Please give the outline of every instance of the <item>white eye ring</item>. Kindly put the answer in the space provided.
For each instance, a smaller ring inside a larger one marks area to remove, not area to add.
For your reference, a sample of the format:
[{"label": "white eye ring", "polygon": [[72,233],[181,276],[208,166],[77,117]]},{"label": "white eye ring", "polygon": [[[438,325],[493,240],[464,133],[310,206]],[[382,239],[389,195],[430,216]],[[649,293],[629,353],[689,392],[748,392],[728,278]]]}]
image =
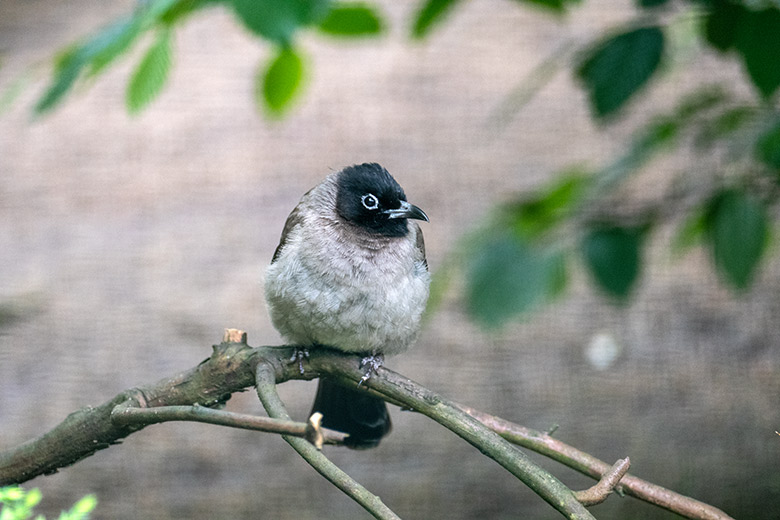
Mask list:
[{"label": "white eye ring", "polygon": [[366,209],[373,210],[378,209],[379,202],[376,196],[370,193],[362,196],[361,199],[363,205]]}]

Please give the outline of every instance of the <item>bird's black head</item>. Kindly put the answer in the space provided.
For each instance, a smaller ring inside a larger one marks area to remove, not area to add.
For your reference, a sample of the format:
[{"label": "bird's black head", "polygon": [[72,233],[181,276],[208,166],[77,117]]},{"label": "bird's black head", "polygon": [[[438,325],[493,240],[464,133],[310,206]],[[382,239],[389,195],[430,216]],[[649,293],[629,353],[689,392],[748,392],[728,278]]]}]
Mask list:
[{"label": "bird's black head", "polygon": [[336,211],[344,219],[363,228],[384,236],[399,237],[408,234],[407,218],[429,221],[427,215],[419,208],[407,202],[403,189],[383,167],[375,163],[365,163],[344,168],[337,176],[337,190]]}]

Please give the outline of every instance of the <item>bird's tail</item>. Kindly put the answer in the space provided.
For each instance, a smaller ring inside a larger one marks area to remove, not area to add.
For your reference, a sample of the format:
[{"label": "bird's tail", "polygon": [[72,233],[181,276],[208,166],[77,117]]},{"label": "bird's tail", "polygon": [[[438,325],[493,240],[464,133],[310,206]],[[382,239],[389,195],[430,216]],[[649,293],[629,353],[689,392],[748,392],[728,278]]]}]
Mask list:
[{"label": "bird's tail", "polygon": [[349,434],[345,444],[349,447],[355,449],[369,449],[377,446],[382,438],[391,431],[391,422],[386,403],[381,399],[359,390],[338,384],[326,378],[320,378],[318,389],[311,413],[319,412],[323,415],[322,426]]}]

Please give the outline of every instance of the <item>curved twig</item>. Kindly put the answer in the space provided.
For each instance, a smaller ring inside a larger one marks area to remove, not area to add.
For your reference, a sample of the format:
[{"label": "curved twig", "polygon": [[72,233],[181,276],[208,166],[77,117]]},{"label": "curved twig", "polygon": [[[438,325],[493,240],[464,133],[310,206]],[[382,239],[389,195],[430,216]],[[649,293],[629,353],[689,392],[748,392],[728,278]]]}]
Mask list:
[{"label": "curved twig", "polygon": [[[283,439],[320,474],[359,504],[376,518],[382,520],[401,520],[398,516],[382,502],[380,498],[372,493],[339,468],[311,443],[300,438],[283,435]],[[258,396],[269,415],[277,419],[290,420],[290,417],[276,390],[277,379],[276,372],[269,362],[258,362],[256,372],[256,387]]]},{"label": "curved twig", "polygon": [[613,491],[620,480],[627,472],[630,466],[630,460],[627,456],[625,459],[619,459],[602,477],[596,484],[585,490],[574,492],[575,496],[583,505],[588,506],[596,505],[604,502]]}]

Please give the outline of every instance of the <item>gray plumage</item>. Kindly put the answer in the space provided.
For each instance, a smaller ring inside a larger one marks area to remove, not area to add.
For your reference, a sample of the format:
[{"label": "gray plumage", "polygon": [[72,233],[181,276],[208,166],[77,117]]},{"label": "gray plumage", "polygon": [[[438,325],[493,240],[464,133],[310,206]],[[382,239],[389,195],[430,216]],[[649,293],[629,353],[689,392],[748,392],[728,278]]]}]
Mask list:
[{"label": "gray plumage", "polygon": [[306,193],[287,219],[280,244],[266,272],[265,293],[274,325],[283,337],[294,344],[303,346],[324,345],[348,352],[396,354],[406,350],[418,335],[421,317],[427,300],[430,278],[427,267],[421,229],[415,222],[407,221],[408,235],[400,237],[386,237],[349,222],[337,214],[335,204],[339,172],[328,176],[321,184]]},{"label": "gray plumage", "polygon": [[[384,168],[373,163],[348,167],[325,178],[323,182],[305,194],[286,221],[280,242],[266,271],[265,294],[273,324],[288,342],[304,347],[327,347],[351,353],[392,355],[405,351],[418,336],[421,318],[428,297],[430,281],[421,229],[412,219],[428,220],[425,212],[407,202],[403,190]],[[353,389],[345,389],[325,379],[321,381],[313,411],[323,411],[323,425],[349,433],[356,447],[374,447],[390,428],[390,422],[384,402]]]}]

